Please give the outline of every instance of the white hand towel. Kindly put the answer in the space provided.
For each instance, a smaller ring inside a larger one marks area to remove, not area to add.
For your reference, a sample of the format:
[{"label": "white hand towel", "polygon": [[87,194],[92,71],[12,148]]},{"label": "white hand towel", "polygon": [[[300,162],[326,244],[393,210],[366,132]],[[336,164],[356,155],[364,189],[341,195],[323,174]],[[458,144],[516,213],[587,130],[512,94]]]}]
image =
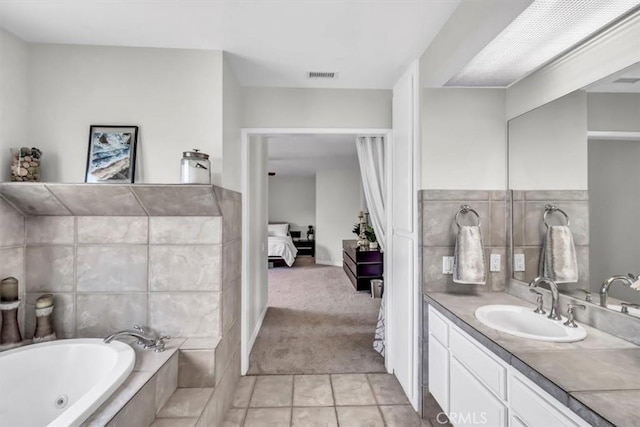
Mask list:
[{"label": "white hand towel", "polygon": [[548,278],[557,283],[576,283],[579,277],[576,253],[571,231],[569,226],[552,226],[548,227],[541,253],[540,266],[540,275]]},{"label": "white hand towel", "polygon": [[465,284],[486,284],[486,274],[484,250],[481,231],[479,226],[461,226],[457,234],[454,254],[453,277],[454,283]]}]

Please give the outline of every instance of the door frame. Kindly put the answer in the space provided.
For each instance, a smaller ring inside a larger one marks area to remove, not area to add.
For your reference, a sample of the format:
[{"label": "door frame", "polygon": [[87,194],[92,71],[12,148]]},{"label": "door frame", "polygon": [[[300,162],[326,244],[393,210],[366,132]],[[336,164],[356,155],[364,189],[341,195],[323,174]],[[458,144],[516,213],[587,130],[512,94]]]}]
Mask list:
[{"label": "door frame", "polygon": [[[249,368],[249,357],[266,313],[266,305],[260,316],[258,322],[253,331],[249,331],[248,318],[249,301],[247,297],[249,289],[248,276],[249,261],[248,257],[249,235],[249,215],[248,202],[251,192],[249,185],[250,179],[249,158],[248,154],[251,137],[262,136],[305,134],[331,134],[364,135],[384,135],[385,139],[386,171],[387,180],[386,199],[389,203],[391,199],[390,188],[390,183],[392,175],[389,147],[393,140],[392,129],[386,128],[242,128],[241,133],[241,181],[242,203],[242,274],[241,297],[241,375],[246,375]],[[387,245],[389,253],[384,259],[385,277],[390,278],[390,273],[392,269],[390,249]],[[386,351],[385,364],[388,373],[392,373],[394,365],[392,359]],[[393,296],[393,286],[385,286],[385,310],[388,306],[387,300]],[[390,337],[385,336],[385,346]],[[387,243],[392,239],[387,234]],[[384,319],[388,319],[386,311]]]}]

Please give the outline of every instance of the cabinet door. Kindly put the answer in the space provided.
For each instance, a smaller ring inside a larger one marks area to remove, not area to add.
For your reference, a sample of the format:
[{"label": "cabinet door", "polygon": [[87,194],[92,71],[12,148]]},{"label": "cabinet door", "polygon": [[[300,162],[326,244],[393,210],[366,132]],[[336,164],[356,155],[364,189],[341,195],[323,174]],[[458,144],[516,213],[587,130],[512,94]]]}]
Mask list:
[{"label": "cabinet door", "polygon": [[522,422],[531,427],[566,427],[587,426],[589,425],[580,419],[567,408],[527,379],[512,371],[509,380],[509,392],[510,408],[513,415],[518,417]]},{"label": "cabinet door", "polygon": [[429,335],[429,351],[428,360],[429,358],[428,374],[429,390],[444,411],[448,413],[449,399],[449,352],[433,335]]},{"label": "cabinet door", "polygon": [[450,362],[450,395],[448,415],[452,425],[457,427],[464,426],[475,426],[482,425],[496,427],[503,427],[507,425],[507,410],[500,400],[496,397],[477,379],[452,355]]}]

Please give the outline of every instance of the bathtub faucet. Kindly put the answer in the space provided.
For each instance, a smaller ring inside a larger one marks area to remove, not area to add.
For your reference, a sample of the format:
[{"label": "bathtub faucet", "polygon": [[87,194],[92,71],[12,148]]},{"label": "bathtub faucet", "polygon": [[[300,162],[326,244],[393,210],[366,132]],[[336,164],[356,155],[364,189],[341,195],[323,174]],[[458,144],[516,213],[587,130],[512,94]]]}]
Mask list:
[{"label": "bathtub faucet", "polygon": [[154,349],[155,352],[162,352],[165,348],[165,341],[171,338],[168,336],[161,335],[157,337],[151,337],[144,328],[138,325],[134,325],[134,330],[127,330],[115,332],[111,334],[104,339],[104,343],[108,344],[115,339],[128,336],[138,339],[137,344],[141,346],[145,349]]}]

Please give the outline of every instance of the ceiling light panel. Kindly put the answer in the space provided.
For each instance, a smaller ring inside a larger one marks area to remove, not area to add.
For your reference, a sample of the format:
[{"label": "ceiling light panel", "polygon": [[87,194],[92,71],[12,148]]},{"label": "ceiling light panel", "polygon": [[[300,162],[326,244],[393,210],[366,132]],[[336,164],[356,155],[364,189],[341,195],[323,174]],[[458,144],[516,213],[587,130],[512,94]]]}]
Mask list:
[{"label": "ceiling light panel", "polygon": [[640,0],[536,0],[506,28],[469,62],[463,69],[448,82],[445,86],[486,87],[504,87],[509,85],[588,37],[639,5]]}]

